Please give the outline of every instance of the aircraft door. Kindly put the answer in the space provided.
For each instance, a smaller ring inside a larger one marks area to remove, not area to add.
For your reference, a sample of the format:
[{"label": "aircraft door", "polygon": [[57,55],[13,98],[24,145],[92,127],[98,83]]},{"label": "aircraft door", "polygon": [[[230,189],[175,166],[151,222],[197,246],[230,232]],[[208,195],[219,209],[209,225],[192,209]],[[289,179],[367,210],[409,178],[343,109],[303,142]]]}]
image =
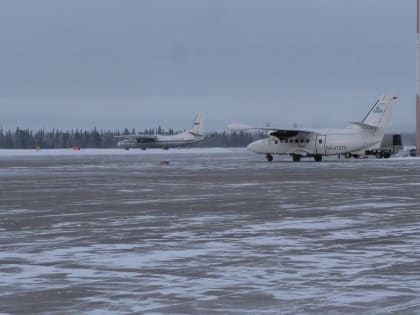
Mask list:
[{"label": "aircraft door", "polygon": [[316,149],[316,154],[320,154],[325,155],[326,153],[326,136],[317,136],[316,139],[315,147]]}]

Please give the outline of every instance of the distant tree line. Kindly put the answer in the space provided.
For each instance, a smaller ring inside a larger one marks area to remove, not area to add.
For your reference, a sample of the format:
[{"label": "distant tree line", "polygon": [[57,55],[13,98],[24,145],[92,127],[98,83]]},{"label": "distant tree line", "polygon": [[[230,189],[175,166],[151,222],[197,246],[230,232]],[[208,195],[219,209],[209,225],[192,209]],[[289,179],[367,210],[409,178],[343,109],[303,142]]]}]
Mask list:
[{"label": "distant tree line", "polygon": [[[57,129],[47,130],[42,129],[34,131],[29,129],[22,129],[18,127],[14,130],[6,130],[0,129],[0,148],[5,149],[32,149],[36,148],[47,149],[76,147],[85,148],[115,148],[118,141],[117,136],[132,134],[137,134],[135,129],[114,130],[98,130],[94,128],[90,130],[84,130],[78,129],[67,131]],[[265,133],[231,132],[211,132],[206,134],[205,141],[193,145],[197,147],[243,147],[255,140],[265,137]],[[141,134],[153,135],[152,134],[172,135],[176,133],[173,129],[166,130],[160,127],[156,128],[146,129]]]},{"label": "distant tree line", "polygon": [[195,144],[194,147],[246,147],[250,143],[256,140],[266,137],[266,134],[262,132],[253,132],[253,133],[241,131],[239,132],[227,132],[215,132],[207,133],[204,141]]},{"label": "distant tree line", "polygon": [[[94,128],[90,130],[84,130],[78,129],[67,131],[57,129],[47,130],[42,129],[35,131],[28,129],[17,128],[14,130],[6,130],[0,129],[0,148],[6,149],[33,149],[38,147],[44,149],[77,147],[86,148],[115,148],[118,141],[117,136],[119,136],[137,133],[135,129],[129,129],[110,131],[112,130],[98,130]],[[262,132],[256,132],[252,133],[246,132],[211,132],[207,133],[204,141],[194,144],[195,147],[246,147],[250,142],[266,137],[266,134]],[[173,129],[166,130],[160,127],[156,128],[146,129],[141,134],[154,135],[152,134],[172,135],[176,133]],[[403,145],[410,146],[415,145],[416,134],[412,132],[401,132]]]}]

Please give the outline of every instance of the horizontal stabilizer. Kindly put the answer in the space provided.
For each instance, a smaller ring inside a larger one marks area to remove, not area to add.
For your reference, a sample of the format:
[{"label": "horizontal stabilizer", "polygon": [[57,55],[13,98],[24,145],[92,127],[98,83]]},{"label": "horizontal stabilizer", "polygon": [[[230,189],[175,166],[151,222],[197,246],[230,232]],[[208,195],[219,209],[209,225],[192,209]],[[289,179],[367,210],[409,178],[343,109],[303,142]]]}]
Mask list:
[{"label": "horizontal stabilizer", "polygon": [[349,124],[355,125],[361,127],[365,129],[374,130],[378,129],[379,128],[371,125],[370,125],[358,122],[352,122]]}]

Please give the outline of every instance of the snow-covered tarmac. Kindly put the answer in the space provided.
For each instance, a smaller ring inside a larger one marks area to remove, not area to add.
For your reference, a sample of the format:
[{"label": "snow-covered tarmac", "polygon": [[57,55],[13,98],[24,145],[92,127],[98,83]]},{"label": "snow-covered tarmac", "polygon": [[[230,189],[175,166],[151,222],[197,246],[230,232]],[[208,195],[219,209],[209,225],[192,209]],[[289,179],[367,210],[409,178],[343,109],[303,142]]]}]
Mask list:
[{"label": "snow-covered tarmac", "polygon": [[[13,314],[419,314],[420,304],[420,159],[413,158],[352,160],[330,158],[318,164],[309,160],[297,164],[281,158],[269,164],[264,158],[241,149],[181,149],[169,151],[73,150],[0,150],[0,314]],[[164,160],[170,162],[169,166],[158,165]]]}]

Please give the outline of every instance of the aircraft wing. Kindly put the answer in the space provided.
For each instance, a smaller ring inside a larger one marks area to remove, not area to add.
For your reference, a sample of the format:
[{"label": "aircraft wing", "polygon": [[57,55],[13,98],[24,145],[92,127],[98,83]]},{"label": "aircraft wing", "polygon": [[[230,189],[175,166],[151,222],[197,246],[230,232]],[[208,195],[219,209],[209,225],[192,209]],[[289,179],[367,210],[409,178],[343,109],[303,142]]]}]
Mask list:
[{"label": "aircraft wing", "polygon": [[158,139],[156,135],[145,135],[137,134],[139,135],[134,134],[130,134],[128,135],[115,136],[115,138],[125,139],[130,140],[138,140],[136,141],[143,140],[150,141]]},{"label": "aircraft wing", "polygon": [[272,129],[267,129],[267,131],[270,136],[274,136],[280,139],[282,139],[280,138],[286,139],[297,136],[299,134],[319,134],[319,132],[311,129],[300,129],[296,128],[288,129],[276,129],[270,128]]},{"label": "aircraft wing", "polygon": [[235,131],[244,131],[259,130],[267,132],[268,135],[277,137],[278,138],[290,138],[295,136],[299,134],[307,134],[311,133],[316,134],[320,134],[320,130],[315,129],[297,128],[283,128],[261,127],[252,127],[247,125],[241,124],[231,124],[226,127],[230,130]]}]

